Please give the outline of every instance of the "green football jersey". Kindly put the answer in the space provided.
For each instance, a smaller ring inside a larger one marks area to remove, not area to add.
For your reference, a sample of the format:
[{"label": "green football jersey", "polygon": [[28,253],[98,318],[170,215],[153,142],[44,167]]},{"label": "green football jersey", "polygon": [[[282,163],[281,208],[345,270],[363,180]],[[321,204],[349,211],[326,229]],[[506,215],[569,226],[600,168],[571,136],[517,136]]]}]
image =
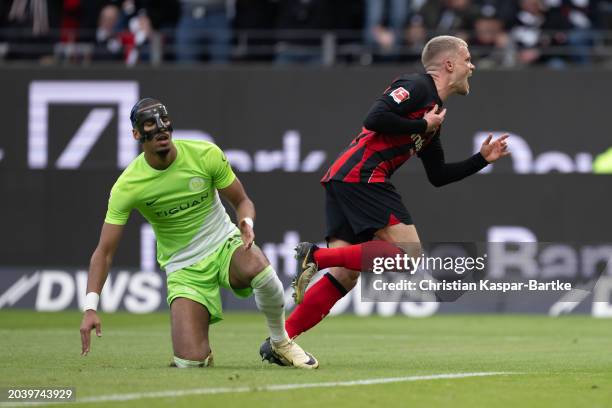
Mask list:
[{"label": "green football jersey", "polygon": [[156,170],[147,163],[142,153],[125,169],[112,188],[105,223],[125,225],[132,209],[137,209],[152,226],[157,240],[157,259],[162,269],[169,273],[194,264],[215,251],[226,239],[237,231],[237,227],[232,223],[219,197],[217,190],[228,187],[236,178],[227,159],[221,149],[212,143],[200,141],[174,140],[177,151],[176,160],[165,170]]}]

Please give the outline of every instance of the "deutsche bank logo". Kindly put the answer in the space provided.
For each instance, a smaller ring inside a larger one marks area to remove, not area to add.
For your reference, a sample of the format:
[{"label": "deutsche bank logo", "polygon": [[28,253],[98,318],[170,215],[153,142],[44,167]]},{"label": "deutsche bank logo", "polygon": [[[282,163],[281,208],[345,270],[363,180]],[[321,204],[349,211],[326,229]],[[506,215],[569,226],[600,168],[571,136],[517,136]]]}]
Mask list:
[{"label": "deutsche bank logo", "polygon": [[[137,81],[32,81],[29,89],[28,168],[43,169],[48,166],[49,112],[49,106],[53,104],[63,104],[102,105],[117,104],[118,116],[117,139],[118,143],[117,162],[119,168],[124,168],[138,155],[138,143],[130,136],[132,127],[128,117],[132,107],[139,99],[139,87]],[[113,117],[114,113],[112,108],[98,108],[94,107],[75,133],[55,164],[56,169],[75,169],[79,167]]]}]

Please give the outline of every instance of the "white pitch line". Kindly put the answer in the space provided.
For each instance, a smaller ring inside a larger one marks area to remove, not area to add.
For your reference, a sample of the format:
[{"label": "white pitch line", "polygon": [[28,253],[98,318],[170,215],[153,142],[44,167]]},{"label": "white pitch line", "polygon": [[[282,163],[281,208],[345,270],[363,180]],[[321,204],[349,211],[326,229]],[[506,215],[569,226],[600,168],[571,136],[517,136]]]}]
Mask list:
[{"label": "white pitch line", "polygon": [[192,395],[208,395],[213,394],[236,393],[269,391],[270,392],[309,388],[341,387],[345,387],[361,385],[370,385],[390,383],[418,381],[442,379],[450,379],[476,377],[515,374],[508,372],[480,372],[474,373],[438,374],[434,375],[399,377],[381,378],[335,382],[291,384],[282,384],[248,387],[231,387],[209,388],[202,388],[183,390],[173,390],[143,393],[122,394],[118,394],[77,399],[77,402],[88,402],[125,401],[138,399],[172,397]]},{"label": "white pitch line", "polygon": [[[520,374],[513,372],[475,372],[471,373],[441,374],[417,376],[380,378],[335,382],[310,383],[296,384],[284,384],[257,386],[251,387],[236,387],[202,388],[179,390],[172,390],[153,392],[103,395],[99,396],[77,398],[76,403],[94,403],[116,401],[127,401],[151,398],[178,397],[194,395],[204,395],[234,393],[261,392],[271,392],[310,388],[341,387],[394,383],[446,379],[454,379],[491,376]],[[30,403],[12,404],[0,403],[0,406],[8,406],[41,405],[41,403]]]}]

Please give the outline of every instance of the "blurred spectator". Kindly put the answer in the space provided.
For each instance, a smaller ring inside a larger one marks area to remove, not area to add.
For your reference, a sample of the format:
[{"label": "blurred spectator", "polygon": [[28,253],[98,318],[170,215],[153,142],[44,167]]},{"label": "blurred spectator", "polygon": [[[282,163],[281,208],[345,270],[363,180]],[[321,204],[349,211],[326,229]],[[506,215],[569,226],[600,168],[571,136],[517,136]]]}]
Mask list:
[{"label": "blurred spectator", "polygon": [[270,61],[274,58],[274,52],[273,48],[275,43],[273,32],[276,25],[276,19],[278,7],[278,0],[237,0],[235,5],[236,11],[235,17],[233,21],[233,26],[236,31],[237,39],[237,53],[239,59],[255,61],[267,60]]},{"label": "blurred spectator", "polygon": [[525,65],[533,64],[539,61],[541,57],[542,32],[545,22],[545,10],[541,0],[519,0],[519,8],[516,15],[515,22],[511,35],[518,47],[518,63]]},{"label": "blurred spectator", "polygon": [[149,57],[149,44],[152,28],[144,2],[132,0],[117,0],[108,2],[99,13],[94,38],[95,47],[94,52],[94,60],[124,60],[127,65],[133,65],[140,61],[146,61]]},{"label": "blurred spectator", "polygon": [[371,47],[374,53],[379,55],[384,59],[392,60],[397,58],[403,42],[403,37],[402,32],[409,16],[411,4],[411,0],[366,0],[365,19],[365,41],[367,46]]},{"label": "blurred spectator", "polygon": [[344,62],[348,63],[361,61],[363,50],[363,35],[359,35],[364,31],[365,13],[365,4],[363,1],[347,0],[335,0],[330,2],[333,10],[332,15],[333,31],[337,41],[337,57],[340,59],[334,62]]},{"label": "blurred spectator", "polygon": [[451,34],[466,39],[468,38],[468,32],[473,28],[473,24],[479,13],[478,7],[470,0],[445,0],[441,1],[427,1],[419,11],[419,13],[423,18],[424,24],[427,28],[433,30],[438,34]]},{"label": "blurred spectator", "polygon": [[180,0],[181,6],[181,14],[176,31],[176,60],[181,63],[193,63],[205,59],[213,63],[225,63],[229,61],[231,48],[230,47],[231,36],[230,11],[231,5],[229,0]]},{"label": "blurred spectator", "polygon": [[282,0],[279,4],[278,18],[276,27],[278,39],[276,63],[280,65],[294,63],[319,64],[323,62],[321,31],[333,29],[333,6],[331,1],[325,0]]},{"label": "blurred spectator", "polygon": [[410,55],[409,60],[416,61],[420,61],[420,55],[423,48],[428,39],[427,28],[423,16],[419,14],[412,15],[408,24],[404,32],[404,38],[405,44]]},{"label": "blurred spectator", "polygon": [[515,26],[512,31],[512,36],[519,46],[519,62],[524,65],[539,63],[547,63],[550,67],[562,68],[569,62],[584,64],[590,62],[590,51],[593,44],[593,33],[592,35],[594,5],[592,0],[520,0]]},{"label": "blurred spectator", "polygon": [[2,40],[8,44],[7,57],[15,59],[37,59],[53,53],[53,44],[59,39],[52,34],[61,26],[63,0],[10,0],[0,2],[0,6],[2,13]]},{"label": "blurred spectator", "polygon": [[[612,30],[612,0],[598,0],[594,6],[594,11],[596,18],[596,27],[599,29],[608,30]],[[608,44],[612,38],[608,38]]]},{"label": "blurred spectator", "polygon": [[126,61],[127,65],[133,65],[140,61],[149,61],[151,57],[151,43],[153,31],[151,22],[147,14],[142,9],[136,14],[129,19],[128,26],[129,29],[126,33],[124,30],[122,38],[125,49]]},{"label": "blurred spectator", "polygon": [[594,0],[546,0],[545,4],[548,8],[546,15],[546,21],[545,28],[551,32],[545,38],[545,45],[557,47],[566,47],[567,52],[560,55],[553,55],[548,58],[548,63],[556,67],[562,67],[568,62],[583,64],[590,63],[590,51],[593,44],[593,30]]},{"label": "blurred spectator", "polygon": [[[332,24],[334,30],[363,30],[364,26],[365,14],[366,13],[365,8],[366,4],[362,1],[348,0],[335,0],[332,2]],[[404,1],[410,2],[413,0],[405,0]]]},{"label": "blurred spectator", "polygon": [[118,34],[117,29],[120,19],[120,9],[114,5],[107,5],[101,10],[98,21],[95,37],[95,41],[94,60],[120,60],[122,57],[122,50],[123,46],[119,35]]},{"label": "blurred spectator", "polygon": [[[129,64],[162,59],[161,50],[166,52],[164,58],[185,62],[207,61],[227,62],[232,58],[251,61],[275,61],[279,63],[333,63],[340,62],[405,61],[417,60],[424,43],[435,34],[453,34],[470,41],[478,66],[513,66],[513,60],[520,65],[543,63],[553,67],[593,63],[593,54],[612,44],[612,35],[598,30],[612,30],[612,0],[277,0],[0,0],[0,58],[38,59],[42,61],[87,61],[91,56],[96,60],[124,60]],[[164,41],[175,46],[162,47]],[[236,33],[234,46],[232,29]]]},{"label": "blurred spectator", "polygon": [[173,32],[176,28],[181,12],[181,6],[179,0],[136,0],[136,8],[145,10],[154,31],[160,31],[166,35],[173,36]]},{"label": "blurred spectator", "polygon": [[[124,59],[129,66],[142,61],[151,61],[155,50],[161,51],[161,36],[156,34],[159,30],[173,39],[173,29],[176,24],[179,13],[179,5],[178,0],[114,0],[102,9],[99,15],[95,41],[96,45],[95,58],[99,60],[109,60]],[[155,57],[161,59],[161,54]],[[151,45],[156,42],[155,46]]]},{"label": "blurred spectator", "polygon": [[[16,25],[32,26],[32,36],[43,36],[49,34],[49,8],[46,0],[33,0],[30,2],[27,0],[13,0],[8,13],[8,22]],[[58,1],[51,6],[51,8],[61,12]]]},{"label": "blurred spectator", "polygon": [[496,17],[502,21],[504,26],[504,30],[507,31],[513,25],[515,21],[515,17],[517,13],[518,5],[518,0],[475,0],[475,4],[479,7],[480,11],[494,9]]},{"label": "blurred spectator", "polygon": [[420,53],[427,40],[435,35],[448,34],[458,36],[468,41],[469,33],[473,28],[474,22],[479,14],[478,7],[469,0],[418,1],[414,0],[415,4],[416,12],[411,16],[404,32],[404,37],[409,57],[406,59],[409,61],[420,61]]},{"label": "blurred spectator", "polygon": [[[89,27],[81,27],[81,5],[80,0],[64,0],[63,5],[61,25],[61,32],[60,34],[62,43],[74,43],[78,41],[79,31],[81,29],[86,29]],[[88,19],[88,23],[92,21]]]},{"label": "blurred spectator", "polygon": [[481,8],[481,12],[474,22],[474,29],[472,38],[470,40],[471,53],[477,67],[483,68],[502,67],[509,67],[515,65],[515,46],[509,35],[504,30],[504,21],[493,5],[487,4]]}]

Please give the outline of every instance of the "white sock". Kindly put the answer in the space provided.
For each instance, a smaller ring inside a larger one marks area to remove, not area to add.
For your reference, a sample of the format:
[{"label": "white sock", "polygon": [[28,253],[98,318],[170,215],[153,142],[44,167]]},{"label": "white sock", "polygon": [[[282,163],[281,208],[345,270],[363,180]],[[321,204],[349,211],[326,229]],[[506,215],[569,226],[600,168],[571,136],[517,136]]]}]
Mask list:
[{"label": "white sock", "polygon": [[277,343],[289,339],[285,329],[284,296],[284,289],[282,284],[272,266],[268,266],[256,276],[251,281],[256,303],[259,310],[265,315],[270,334],[271,340]]},{"label": "white sock", "polygon": [[194,368],[207,367],[212,366],[212,352],[205,360],[199,361],[188,360],[180,358],[175,355],[173,359],[176,367],[179,368]]}]

